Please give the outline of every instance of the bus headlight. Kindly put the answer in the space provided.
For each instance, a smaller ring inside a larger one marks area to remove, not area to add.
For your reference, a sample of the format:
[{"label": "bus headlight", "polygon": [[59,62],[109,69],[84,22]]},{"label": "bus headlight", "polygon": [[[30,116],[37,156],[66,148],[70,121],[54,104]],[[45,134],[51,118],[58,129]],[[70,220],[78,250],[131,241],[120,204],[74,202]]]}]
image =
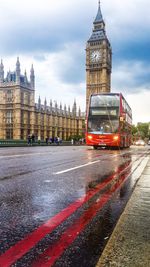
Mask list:
[{"label": "bus headlight", "polygon": [[112,138],[116,141],[119,139],[118,135],[116,135]]},{"label": "bus headlight", "polygon": [[90,135],[87,136],[89,140],[92,140],[93,137]]}]

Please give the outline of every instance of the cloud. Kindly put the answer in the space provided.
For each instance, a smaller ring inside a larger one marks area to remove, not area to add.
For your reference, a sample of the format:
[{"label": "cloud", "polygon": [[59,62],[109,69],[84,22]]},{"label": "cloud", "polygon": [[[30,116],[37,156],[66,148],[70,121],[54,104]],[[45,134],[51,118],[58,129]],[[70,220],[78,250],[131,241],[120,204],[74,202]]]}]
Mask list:
[{"label": "cloud", "polygon": [[5,22],[5,27],[1,25],[0,28],[2,40],[0,47],[3,53],[27,53],[33,51],[41,51],[43,52],[58,51],[64,48],[64,44],[69,43],[74,41],[76,42],[80,40],[85,37],[86,21],[86,16],[82,18],[83,12],[83,6],[87,4],[85,0],[81,1],[80,6],[75,0],[51,1],[47,0],[41,1],[30,1],[22,2],[20,7],[20,1],[16,0],[8,0],[6,1],[2,0],[1,5],[1,10],[0,12],[1,20]]},{"label": "cloud", "polygon": [[120,61],[120,64],[114,66],[112,78],[112,87],[118,89],[116,90],[121,90],[125,91],[129,93],[130,92],[136,93],[142,90],[150,90],[150,81],[149,77],[150,73],[150,65],[148,65],[145,69],[145,65],[143,62],[130,60],[126,60],[124,61]]},{"label": "cloud", "polygon": [[[32,51],[46,51],[44,52],[57,51],[63,49],[64,44],[76,41],[86,42],[92,30],[92,23],[97,11],[97,1],[87,0],[75,1],[77,0],[66,0],[58,1],[48,0],[40,1],[30,0],[23,1],[13,0],[1,0],[0,5],[0,13],[1,19],[4,23],[0,23],[1,40],[0,49],[5,53],[15,53],[17,52],[24,53]],[[126,1],[114,0],[111,4],[109,0],[107,0],[101,4],[103,16],[106,22],[106,30],[111,41],[114,52],[120,51],[120,48],[125,45],[132,48],[132,44],[136,44],[137,47],[142,46],[142,43],[147,44],[147,50],[149,42],[147,42],[150,25],[150,19],[149,12],[150,4],[149,0],[138,0]]]},{"label": "cloud", "polygon": [[147,39],[147,32],[150,26],[150,18],[149,14],[150,4],[149,0],[134,0],[130,1],[130,0],[125,1],[115,0],[110,4],[110,0],[106,0],[105,3],[103,3],[105,11],[107,24],[107,28],[109,28],[110,33],[115,43],[120,42],[124,43],[124,42],[128,43],[128,41],[132,42],[133,41],[141,38],[143,40]]},{"label": "cloud", "polygon": [[[36,100],[40,93],[43,102],[45,97],[54,99],[59,101],[63,100],[65,104],[73,103],[75,97],[84,111],[85,107],[85,52],[86,42],[91,34],[93,26],[93,22],[97,12],[98,1],[88,0],[83,0],[79,1],[73,0],[63,0],[59,1],[47,0],[28,0],[24,1],[14,0],[0,0],[0,15],[1,19],[0,28],[0,33],[1,39],[0,46],[1,56],[4,60],[5,66],[5,72],[10,69],[14,69],[17,56],[21,57],[20,58],[22,74],[26,68],[29,74],[31,64],[34,63],[36,82]],[[150,52],[149,54],[150,40],[149,32],[150,24],[150,18],[149,14],[150,4],[150,0],[128,0],[124,1],[116,0],[106,0],[101,3],[102,14],[106,24],[106,32],[112,46],[113,56],[112,83],[112,91],[122,91],[126,96],[131,95],[131,104],[138,115],[138,112],[134,105],[138,105],[138,100],[134,102],[134,97],[139,97],[144,91],[145,98],[149,94],[150,86]]]},{"label": "cloud", "polygon": [[142,91],[136,94],[128,94],[126,98],[132,109],[133,117],[133,123],[136,124],[139,122],[150,122],[150,112],[149,103],[150,95],[150,91],[146,90],[142,90]]}]

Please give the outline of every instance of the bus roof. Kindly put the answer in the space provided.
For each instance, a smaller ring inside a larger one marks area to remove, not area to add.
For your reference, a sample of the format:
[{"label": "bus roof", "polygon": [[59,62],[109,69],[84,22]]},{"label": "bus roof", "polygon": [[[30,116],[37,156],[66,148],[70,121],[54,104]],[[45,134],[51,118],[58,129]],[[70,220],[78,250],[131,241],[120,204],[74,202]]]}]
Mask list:
[{"label": "bus roof", "polygon": [[104,92],[100,93],[96,93],[90,95],[92,96],[101,95],[122,95],[122,93],[109,93]]}]

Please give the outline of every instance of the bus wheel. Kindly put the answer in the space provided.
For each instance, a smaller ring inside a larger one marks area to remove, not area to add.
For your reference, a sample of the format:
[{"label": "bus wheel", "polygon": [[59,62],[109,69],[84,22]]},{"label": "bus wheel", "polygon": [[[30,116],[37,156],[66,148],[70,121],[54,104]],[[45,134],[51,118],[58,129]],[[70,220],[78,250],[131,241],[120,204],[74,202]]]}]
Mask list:
[{"label": "bus wheel", "polygon": [[94,144],[93,148],[96,149],[99,147],[95,145]]}]

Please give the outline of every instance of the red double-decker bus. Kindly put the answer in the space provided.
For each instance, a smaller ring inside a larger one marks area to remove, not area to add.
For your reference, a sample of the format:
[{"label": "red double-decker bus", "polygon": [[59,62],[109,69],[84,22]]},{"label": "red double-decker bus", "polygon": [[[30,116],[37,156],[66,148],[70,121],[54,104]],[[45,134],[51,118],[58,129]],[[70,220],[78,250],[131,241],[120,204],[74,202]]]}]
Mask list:
[{"label": "red double-decker bus", "polygon": [[130,107],[125,99],[121,93],[102,93],[100,94],[95,94],[91,95],[87,112],[86,129],[86,145],[93,146],[95,150],[99,147],[114,147],[123,148],[131,146],[131,137],[132,115],[132,111]]}]

